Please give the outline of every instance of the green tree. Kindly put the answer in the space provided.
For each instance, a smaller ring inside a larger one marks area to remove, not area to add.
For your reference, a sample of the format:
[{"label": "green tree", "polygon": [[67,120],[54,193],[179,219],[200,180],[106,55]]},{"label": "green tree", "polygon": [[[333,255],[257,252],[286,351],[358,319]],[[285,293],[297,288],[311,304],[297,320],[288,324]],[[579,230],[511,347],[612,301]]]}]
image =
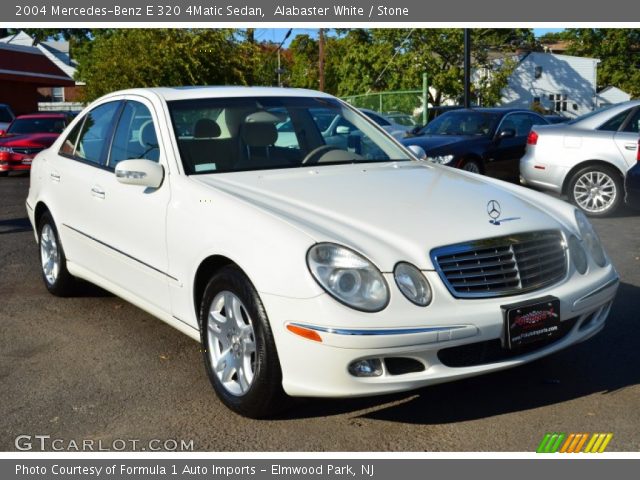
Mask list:
[{"label": "green tree", "polygon": [[76,53],[78,65],[76,79],[86,82],[86,100],[91,100],[112,91],[126,88],[185,85],[247,84],[246,73],[253,64],[254,53],[249,43],[238,41],[232,29],[115,29],[111,30],[93,30],[93,40],[82,44]]},{"label": "green tree", "polygon": [[618,87],[635,97],[640,96],[640,29],[606,28],[584,28],[580,29],[567,29],[566,38],[571,42],[567,52],[573,55],[590,57],[599,59],[597,82],[599,89],[610,85]]}]

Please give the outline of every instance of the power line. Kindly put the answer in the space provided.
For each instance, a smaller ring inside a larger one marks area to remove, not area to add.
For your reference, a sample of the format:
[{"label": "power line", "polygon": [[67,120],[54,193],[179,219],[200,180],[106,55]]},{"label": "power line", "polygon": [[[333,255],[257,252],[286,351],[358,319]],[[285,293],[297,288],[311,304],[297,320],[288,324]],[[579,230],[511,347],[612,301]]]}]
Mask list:
[{"label": "power line", "polygon": [[[415,30],[415,29],[411,29],[407,35],[398,46],[393,56],[387,63],[384,68],[373,83],[373,86],[377,85],[379,81],[382,77],[386,71],[391,65],[397,56],[400,52],[402,45],[404,45]],[[371,88],[365,93],[371,93]]]}]

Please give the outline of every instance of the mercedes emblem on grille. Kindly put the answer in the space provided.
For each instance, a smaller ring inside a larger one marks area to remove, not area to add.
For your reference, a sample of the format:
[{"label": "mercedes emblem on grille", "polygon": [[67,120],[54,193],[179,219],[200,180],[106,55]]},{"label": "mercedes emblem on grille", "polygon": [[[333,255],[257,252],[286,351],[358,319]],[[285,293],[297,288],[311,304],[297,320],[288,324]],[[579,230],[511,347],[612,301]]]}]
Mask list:
[{"label": "mercedes emblem on grille", "polygon": [[490,218],[489,222],[495,225],[500,225],[500,221],[498,220],[501,214],[501,207],[498,201],[494,200],[490,200],[487,204],[487,212]]}]

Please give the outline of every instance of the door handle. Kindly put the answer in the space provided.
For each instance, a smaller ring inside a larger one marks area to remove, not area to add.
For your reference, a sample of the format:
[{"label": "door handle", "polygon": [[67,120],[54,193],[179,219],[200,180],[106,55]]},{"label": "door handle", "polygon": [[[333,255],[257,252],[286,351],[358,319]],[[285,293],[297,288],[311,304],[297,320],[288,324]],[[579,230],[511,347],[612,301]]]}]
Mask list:
[{"label": "door handle", "polygon": [[51,172],[50,174],[50,178],[51,180],[56,182],[60,182],[61,177],[60,176],[57,172]]},{"label": "door handle", "polygon": [[632,151],[636,150],[638,145],[636,144],[638,143],[626,143],[625,145],[625,149]]},{"label": "door handle", "polygon": [[105,197],[105,192],[101,187],[95,186],[93,188],[92,186],[91,192],[92,196],[93,196],[100,199],[104,199]]}]

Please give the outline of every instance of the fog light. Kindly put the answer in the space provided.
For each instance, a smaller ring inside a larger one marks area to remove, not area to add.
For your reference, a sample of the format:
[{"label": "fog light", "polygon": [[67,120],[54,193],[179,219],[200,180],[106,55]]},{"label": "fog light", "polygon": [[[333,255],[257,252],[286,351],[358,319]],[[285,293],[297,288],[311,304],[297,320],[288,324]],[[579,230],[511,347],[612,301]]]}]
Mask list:
[{"label": "fog light", "polygon": [[381,376],[383,372],[381,359],[366,359],[353,362],[349,365],[348,369],[350,374],[357,377],[374,377]]}]

